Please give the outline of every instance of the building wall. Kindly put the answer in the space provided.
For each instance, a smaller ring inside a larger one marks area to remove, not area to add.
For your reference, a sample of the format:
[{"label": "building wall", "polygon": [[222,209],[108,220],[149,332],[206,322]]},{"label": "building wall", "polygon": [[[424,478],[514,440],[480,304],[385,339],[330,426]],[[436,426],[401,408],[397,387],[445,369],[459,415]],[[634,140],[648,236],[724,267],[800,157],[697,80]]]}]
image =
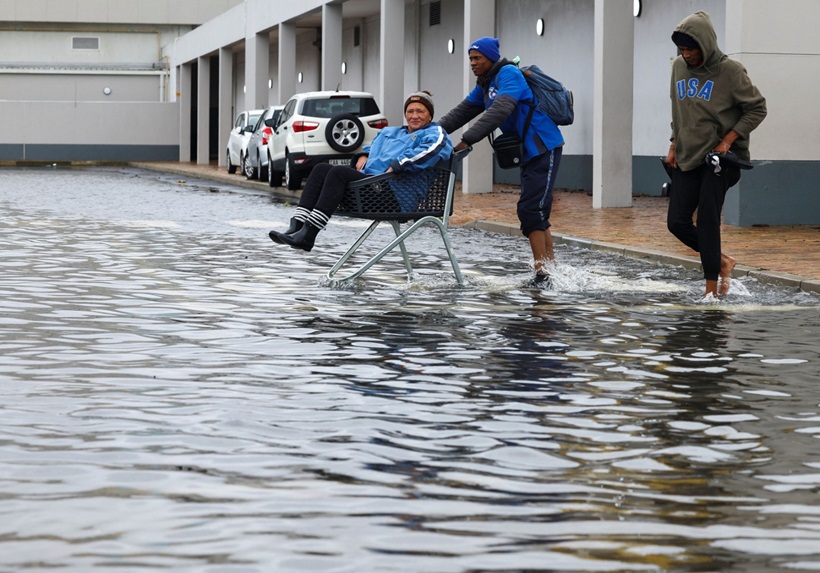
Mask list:
[{"label": "building wall", "polygon": [[[345,90],[360,91],[364,91],[364,58],[365,48],[363,36],[364,24],[363,19],[347,24],[342,34],[342,61],[346,68],[345,72],[342,76],[341,85],[341,89]],[[355,41],[358,34],[358,46]]]},{"label": "building wall", "polygon": [[364,60],[363,64],[364,72],[364,90],[378,96],[379,92],[380,70],[379,71],[380,51],[380,19],[376,17],[366,19],[364,30]]},{"label": "building wall", "polygon": [[0,22],[17,22],[32,23],[43,22],[125,24],[151,24],[198,25],[214,18],[234,6],[242,4],[243,0],[3,0],[0,4]]},{"label": "building wall", "polygon": [[[38,118],[54,116],[45,100],[52,100],[60,114],[71,114],[74,102],[118,103],[127,95],[131,100],[157,102],[163,93],[175,99],[174,73],[163,89],[161,77],[109,73],[108,65],[134,68],[174,60],[178,66],[226,46],[235,47],[233,113],[244,108],[244,41],[248,35],[271,30],[270,105],[278,91],[276,28],[280,22],[312,17],[328,0],[21,0],[0,0],[0,77],[0,97],[19,106],[0,101],[0,159],[11,144],[38,145],[29,138],[42,137],[41,144],[50,144],[48,133],[61,123],[47,125]],[[702,8],[711,13],[722,49],[743,63],[769,102],[769,116],[752,136],[752,154],[757,164],[726,197],[726,222],[744,224],[820,223],[820,194],[815,192],[820,156],[813,142],[820,111],[813,103],[820,81],[820,39],[812,28],[820,18],[820,2],[813,0],[645,0],[642,17],[633,19],[635,42],[634,56],[633,185],[634,194],[658,194],[665,175],[657,158],[666,152],[669,130],[669,63],[676,53],[669,37],[674,26],[689,13]],[[576,124],[562,129],[567,142],[558,183],[559,187],[591,189],[594,19],[595,0],[497,0],[496,35],[501,39],[502,56],[520,56],[523,64],[536,63],[570,87],[575,94]],[[430,26],[428,0],[406,2],[405,29],[404,93],[423,87],[434,93],[438,117],[464,97],[463,13],[465,0],[443,0],[441,24]],[[342,52],[349,71],[342,78],[342,88],[380,92],[380,19],[377,12],[344,21]],[[320,36],[314,20],[307,26],[298,27],[297,71],[304,75],[299,91],[320,88],[321,54],[313,42]],[[107,52],[98,58],[73,59],[79,54],[64,50],[67,38],[83,28],[101,32]],[[42,77],[39,70],[26,70],[26,78],[15,64],[32,67],[56,63],[101,68],[82,75],[63,69]],[[535,20],[543,17],[547,26],[543,37],[535,34]],[[497,171],[498,181],[517,181],[517,173]],[[28,122],[7,121],[21,112],[19,105],[25,105]],[[114,129],[106,134],[116,146],[122,134]],[[143,126],[132,126],[138,140],[140,129],[151,129],[144,115]],[[360,28],[360,46],[353,46],[353,29]],[[446,53],[447,40],[454,39],[456,53]],[[112,95],[101,97],[101,87],[112,87]],[[99,130],[90,146],[105,140]],[[74,130],[86,122],[66,122]],[[116,40],[109,51],[109,38]]]},{"label": "building wall", "polygon": [[[167,59],[162,52],[180,36],[231,8],[242,4],[242,0],[2,0],[0,4],[0,126],[0,160],[22,161],[147,160],[157,159],[176,160],[179,156],[179,112],[177,103],[163,103],[175,99],[171,90]],[[97,38],[97,49],[78,49],[73,38]]]},{"label": "building wall", "polygon": [[175,160],[179,158],[179,107],[174,103],[118,102],[4,102],[0,107],[0,160],[15,161],[90,161]]},{"label": "building wall", "polygon": [[[158,30],[138,30],[106,31],[79,27],[75,29],[57,28],[46,28],[34,31],[18,30],[4,30],[0,36],[0,51],[3,55],[3,66],[7,68],[10,64],[25,65],[47,65],[55,67],[77,65],[92,67],[137,64],[157,64],[161,59],[160,34]],[[75,48],[73,42],[75,38],[79,40],[84,39],[97,40],[99,49]]]},{"label": "building wall", "polygon": [[[566,142],[556,184],[560,188],[579,189],[592,189],[593,71],[594,45],[594,0],[521,0],[513,3],[505,3],[502,16],[497,14],[497,24],[502,56],[510,60],[517,56],[521,58],[521,65],[537,64],[544,72],[558,80],[573,91],[575,116],[573,125],[560,128]],[[496,179],[508,183],[516,183],[519,176],[516,170],[496,170]],[[544,18],[544,33],[539,37],[536,32],[537,18]]]},{"label": "building wall", "polygon": [[737,189],[727,195],[724,212],[727,223],[742,225],[820,224],[820,194],[817,182],[820,178],[820,152],[815,142],[820,124],[820,108],[815,104],[816,94],[820,92],[820,38],[814,30],[820,18],[820,3],[815,0],[791,0],[787,3],[776,3],[769,0],[727,0],[726,20],[739,24],[727,30],[725,51],[743,63],[755,83],[767,99],[768,117],[751,136],[751,151],[753,159],[758,160],[754,170],[745,173]]},{"label": "building wall", "polygon": [[154,102],[167,101],[167,97],[160,94],[164,89],[163,74],[144,74],[140,75],[128,74],[109,74],[55,73],[53,74],[22,74],[11,77],[0,75],[0,100],[35,102],[110,102],[114,101],[127,102]]},{"label": "building wall", "polygon": [[302,74],[302,83],[297,82],[296,88],[299,92],[316,91],[321,89],[321,53],[316,44],[317,40],[322,37],[318,30],[308,30],[306,31],[298,31],[297,36],[296,59],[296,74]]},{"label": "building wall", "polygon": [[[406,78],[406,92],[422,89],[430,91],[434,97],[436,116],[440,117],[461,102],[465,95],[462,83],[464,71],[468,66],[467,56],[463,49],[464,44],[463,21],[464,0],[452,0],[441,4],[441,23],[437,25],[430,25],[430,4],[421,5],[418,15],[417,29],[419,62],[415,70],[416,78]],[[450,38],[454,40],[454,51],[451,55],[447,50]]]}]

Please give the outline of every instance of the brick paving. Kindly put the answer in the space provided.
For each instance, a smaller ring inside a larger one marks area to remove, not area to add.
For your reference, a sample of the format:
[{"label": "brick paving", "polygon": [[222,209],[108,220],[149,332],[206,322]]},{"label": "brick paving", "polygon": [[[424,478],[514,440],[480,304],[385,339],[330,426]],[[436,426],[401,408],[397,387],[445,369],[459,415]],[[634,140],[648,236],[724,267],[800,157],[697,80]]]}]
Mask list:
[{"label": "brick paving", "polygon": [[[585,193],[556,190],[552,215],[553,233],[558,241],[571,242],[578,238],[580,243],[595,242],[610,247],[624,246],[626,254],[685,262],[691,266],[700,264],[697,254],[681,244],[667,231],[665,223],[667,198],[635,196],[631,208],[593,209],[591,196]],[[820,293],[820,225],[745,227],[722,225],[723,251],[735,257],[738,263],[735,274],[744,274],[764,271],[770,281],[798,287]],[[515,207],[519,188],[508,185],[496,185],[493,192],[466,195],[457,191],[451,224],[519,234]],[[169,162],[133,163],[133,166],[228,182],[246,187],[271,191],[265,182],[247,181],[241,174],[231,175],[214,164],[209,165]],[[287,195],[287,191],[277,188],[276,195]]]}]

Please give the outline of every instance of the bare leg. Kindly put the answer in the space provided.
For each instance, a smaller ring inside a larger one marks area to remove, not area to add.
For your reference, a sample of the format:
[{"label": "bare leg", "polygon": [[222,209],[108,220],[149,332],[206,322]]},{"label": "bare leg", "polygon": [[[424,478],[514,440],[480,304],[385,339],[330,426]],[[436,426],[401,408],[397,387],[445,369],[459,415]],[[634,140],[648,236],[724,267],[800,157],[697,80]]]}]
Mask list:
[{"label": "bare leg", "polygon": [[721,296],[726,296],[729,292],[731,284],[731,274],[736,264],[736,260],[732,257],[721,252],[720,283],[718,293]]},{"label": "bare leg", "polygon": [[706,279],[706,291],[704,295],[704,299],[710,296],[710,295],[716,299],[718,298],[718,281],[714,280]]},{"label": "bare leg", "polygon": [[545,233],[545,241],[547,253],[547,257],[550,262],[554,262],[555,256],[554,258],[554,253],[553,242],[550,230],[546,228]]},{"label": "bare leg", "polygon": [[554,260],[554,255],[552,239],[549,230],[536,230],[531,232],[528,237],[533,255],[535,268],[537,272],[541,271],[545,272],[546,264]]}]

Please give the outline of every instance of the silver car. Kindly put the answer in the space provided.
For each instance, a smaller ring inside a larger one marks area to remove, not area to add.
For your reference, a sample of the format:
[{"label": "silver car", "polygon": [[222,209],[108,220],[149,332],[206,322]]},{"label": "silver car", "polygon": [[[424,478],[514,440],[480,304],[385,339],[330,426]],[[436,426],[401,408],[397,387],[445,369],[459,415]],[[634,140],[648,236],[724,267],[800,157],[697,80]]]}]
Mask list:
[{"label": "silver car", "polygon": [[264,180],[268,179],[268,159],[266,151],[268,142],[272,132],[272,126],[279,116],[284,106],[271,106],[262,112],[250,133],[246,148],[241,158],[242,169],[247,179],[254,179],[259,178]]},{"label": "silver car", "polygon": [[246,110],[242,112],[237,116],[233,127],[230,133],[227,144],[226,157],[227,172],[231,174],[237,172],[237,167],[241,165],[243,155],[251,132],[264,111],[262,108],[258,110]]}]

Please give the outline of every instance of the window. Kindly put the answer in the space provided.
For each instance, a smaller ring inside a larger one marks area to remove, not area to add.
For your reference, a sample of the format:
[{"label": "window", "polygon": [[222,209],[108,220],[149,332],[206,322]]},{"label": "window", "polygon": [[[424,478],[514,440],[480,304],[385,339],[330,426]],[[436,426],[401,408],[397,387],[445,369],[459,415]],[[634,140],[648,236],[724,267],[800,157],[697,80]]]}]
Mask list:
[{"label": "window", "polygon": [[295,100],[290,100],[285,106],[280,116],[279,123],[280,125],[287,121],[294,113],[297,101]]},{"label": "window", "polygon": [[99,37],[72,37],[72,49],[77,50],[99,50]]},{"label": "window", "polygon": [[364,116],[375,115],[379,113],[378,107],[376,103],[372,98],[342,97],[333,97],[329,99],[317,99],[305,100],[302,107],[302,115],[320,118],[332,118],[339,114],[352,114],[358,116]]}]

